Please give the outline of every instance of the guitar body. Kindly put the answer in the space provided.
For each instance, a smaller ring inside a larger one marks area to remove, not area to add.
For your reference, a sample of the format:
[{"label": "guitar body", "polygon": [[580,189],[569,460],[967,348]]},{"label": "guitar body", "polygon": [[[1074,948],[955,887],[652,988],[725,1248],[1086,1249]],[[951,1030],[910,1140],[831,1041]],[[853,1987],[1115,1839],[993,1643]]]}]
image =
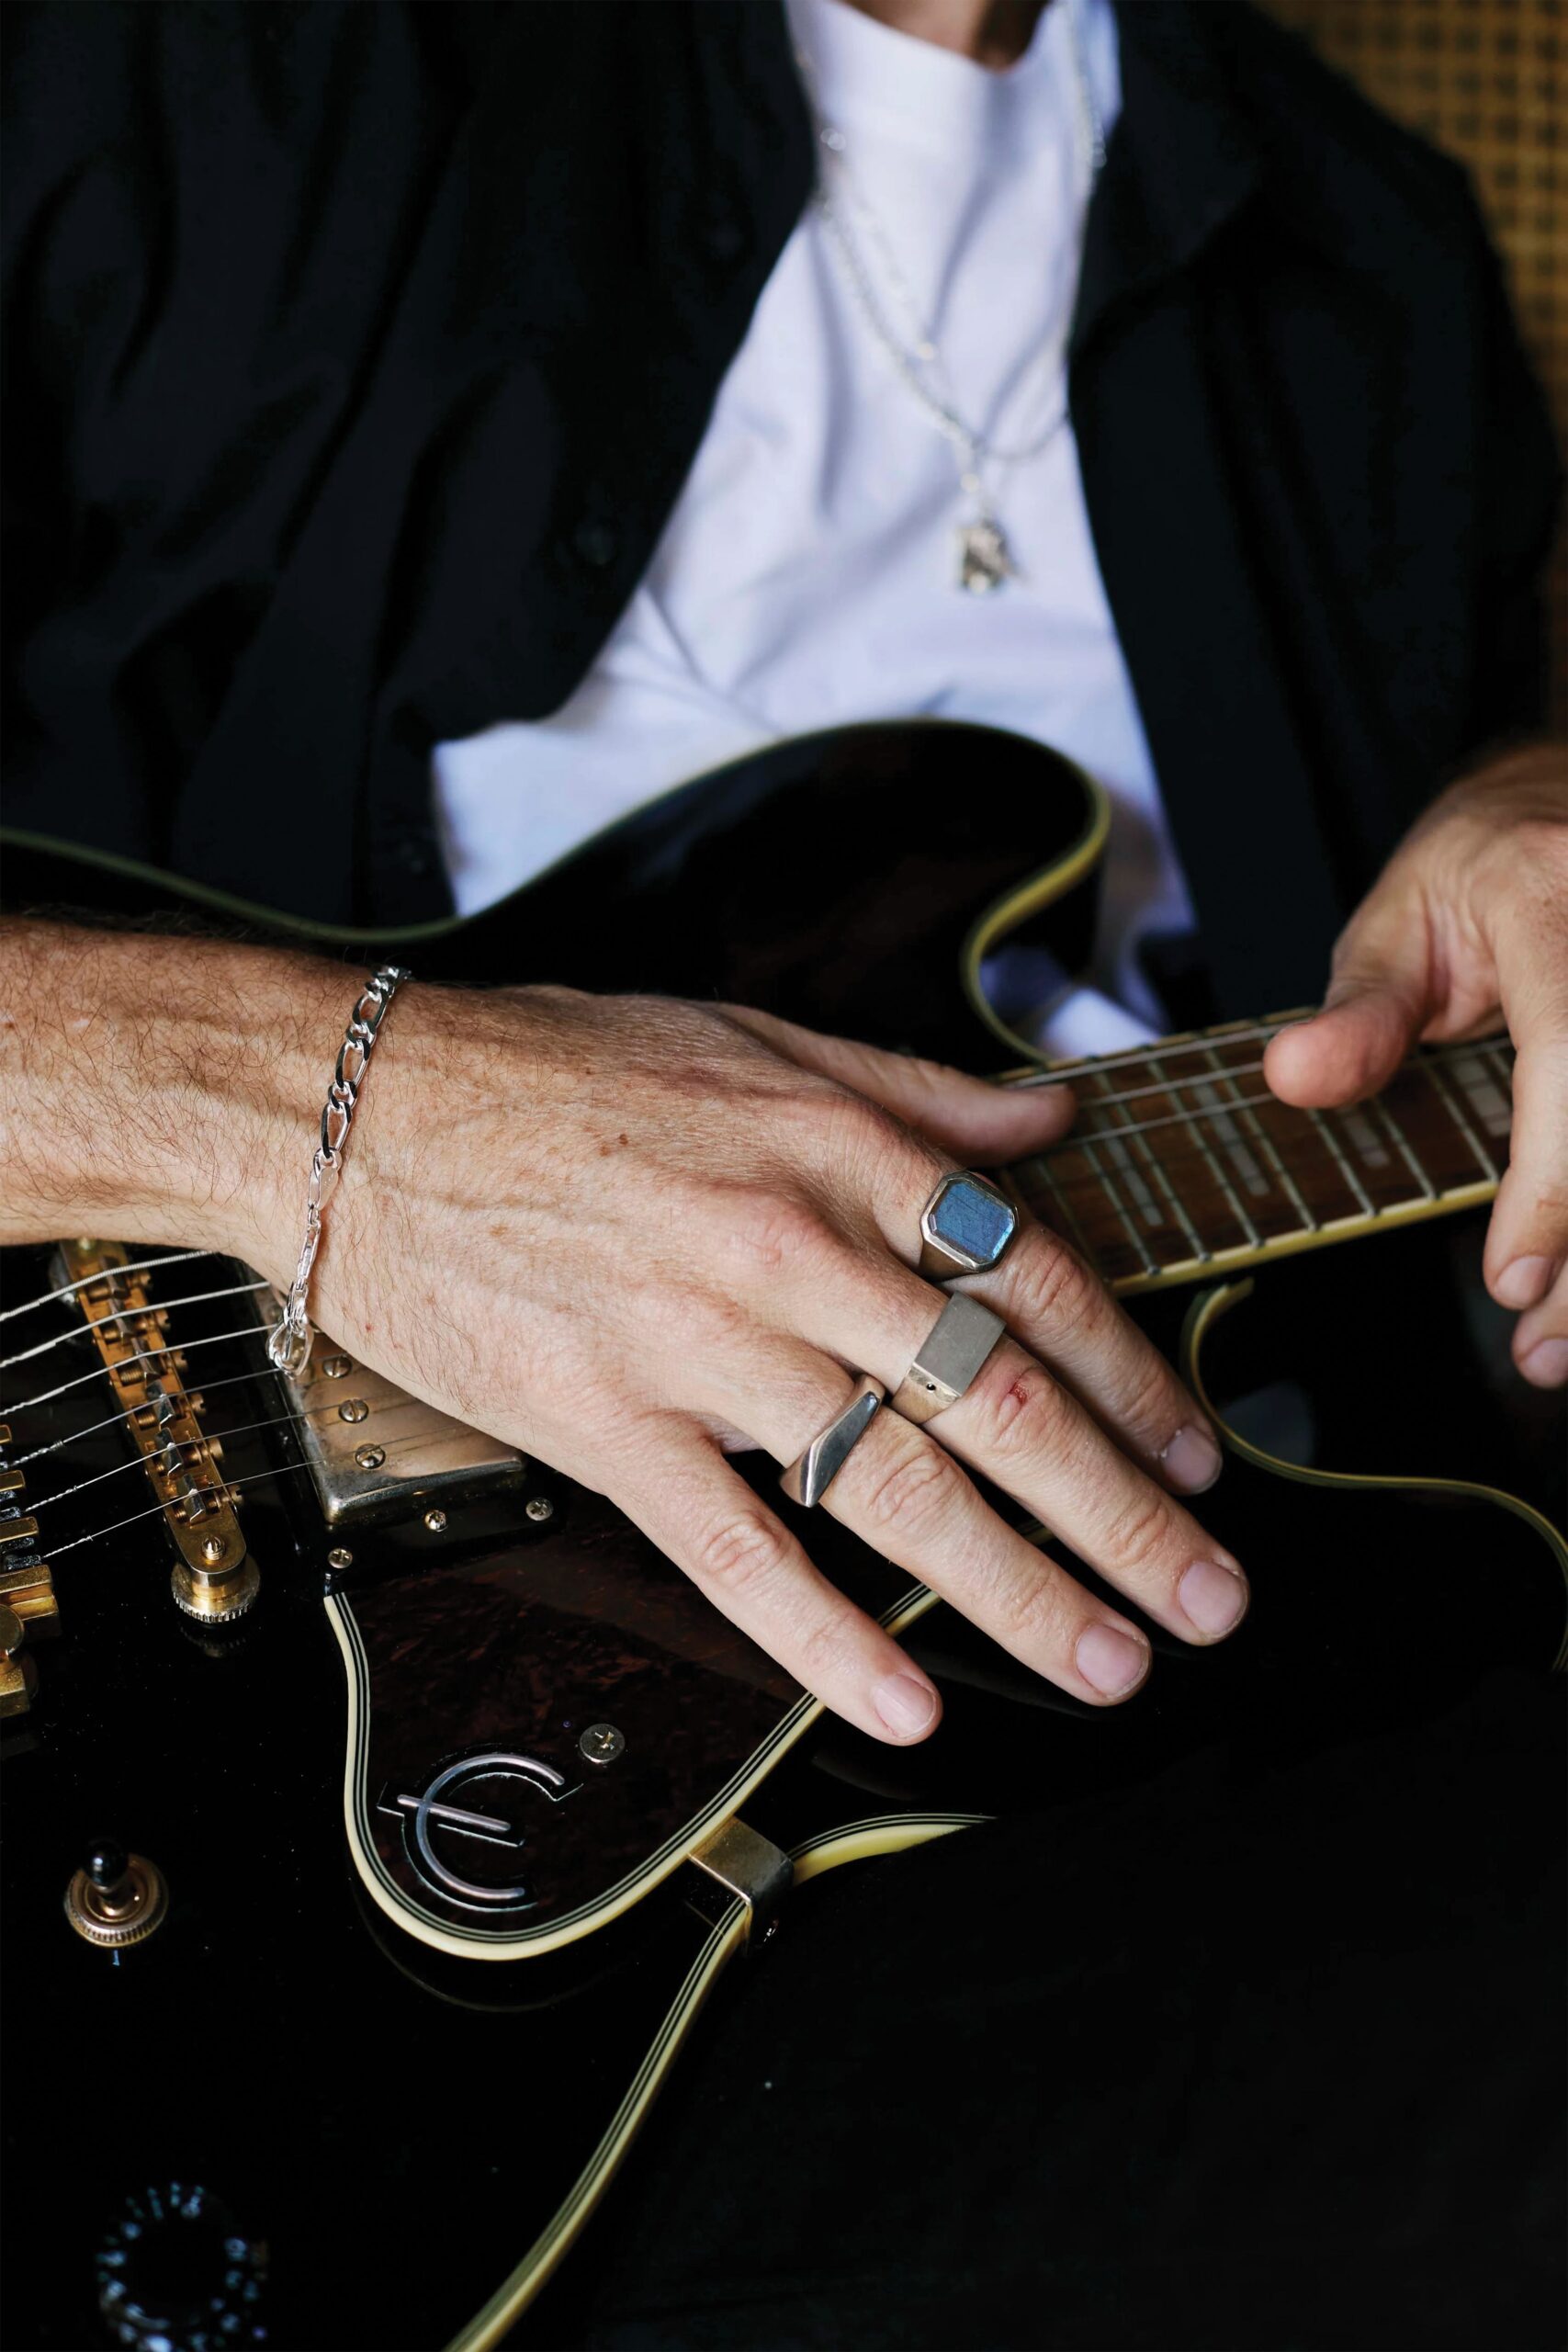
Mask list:
[{"label": "guitar body", "polygon": [[[1495,1663],[1550,1670],[1562,1651],[1568,1547],[1540,1512],[1489,1487],[1421,1482],[1432,1458],[1388,1463],[1412,1483],[1333,1477],[1264,1443],[1244,1401],[1288,1384],[1332,1433],[1345,1333],[1292,1332],[1239,1282],[1136,1302],[1224,1422],[1236,1399],[1231,1459],[1204,1518],[1254,1570],[1253,1614],[1234,1643],[1196,1654],[1159,1634],[1152,1685],[1132,1707],[1100,1714],[1041,1684],[819,1513],[807,1532],[819,1565],[904,1634],[944,1685],[943,1727],[918,1750],[892,1752],[825,1717],[603,1500],[536,1464],[438,1510],[420,1484],[363,1524],[329,1525],[300,1452],[299,1423],[364,1385],[352,1365],[291,1415],[229,1300],[169,1312],[263,1581],[256,1605],[229,1628],[197,1623],[171,1602],[172,1533],[124,1434],[84,1313],[64,1299],[0,1325],[13,1344],[62,1343],[6,1374],[9,1445],[39,1532],[4,1545],[5,1563],[49,1560],[59,1619],[29,1624],[30,1705],[6,1717],[6,2341],[21,2347],[267,2344],[288,2352],[527,2341],[527,2305],[593,2210],[712,1983],[768,1926],[782,1888],[769,1854],[797,1858],[778,1935],[818,1870],[1157,1770],[1196,1746],[1223,1742],[1245,1768],[1445,1708]],[[712,994],[982,1068],[1021,1059],[980,988],[981,958],[1002,936],[1071,967],[1087,945],[1104,808],[1066,762],[990,730],[924,725],[802,740],[684,788],[475,923],[351,944],[356,963],[393,951],[424,975]],[[168,1887],[167,1915],[141,1942],[103,1951],[72,1932],[62,1899],[88,1846],[108,1837],[153,1860]],[[191,898],[142,874],[20,843],[9,858],[8,899],[137,918]],[[1391,1240],[1410,1315],[1431,1325],[1447,1226]],[[58,1287],[61,1264],[45,1248],[0,1258],[7,1308]],[[1312,1259],[1258,1278],[1311,1308]],[[163,1301],[216,1285],[202,1263],[155,1277]],[[1468,1597],[1483,1559],[1491,1602],[1480,1634]],[[254,920],[197,897],[204,920]]]}]

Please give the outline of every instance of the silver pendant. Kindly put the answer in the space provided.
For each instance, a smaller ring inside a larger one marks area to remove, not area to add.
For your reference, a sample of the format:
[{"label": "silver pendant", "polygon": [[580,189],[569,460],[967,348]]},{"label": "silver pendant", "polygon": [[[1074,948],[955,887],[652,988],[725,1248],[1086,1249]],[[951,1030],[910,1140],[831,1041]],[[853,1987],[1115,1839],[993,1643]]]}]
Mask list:
[{"label": "silver pendant", "polygon": [[1008,577],[1017,575],[1001,526],[992,518],[984,516],[957,527],[959,587],[971,594],[987,594],[999,588]]}]

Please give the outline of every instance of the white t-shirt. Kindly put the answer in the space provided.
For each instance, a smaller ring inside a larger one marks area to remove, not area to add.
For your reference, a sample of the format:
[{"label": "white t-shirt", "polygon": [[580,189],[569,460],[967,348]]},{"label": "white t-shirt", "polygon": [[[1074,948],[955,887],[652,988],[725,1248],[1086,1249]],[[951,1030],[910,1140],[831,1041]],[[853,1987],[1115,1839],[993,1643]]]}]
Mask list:
[{"label": "white t-shirt", "polygon": [[[723,383],[697,457],[645,578],[590,673],[561,710],[542,723],[502,723],[434,752],[440,835],[459,910],[489,905],[620,817],[688,778],[782,737],[848,722],[919,715],[985,721],[1043,741],[1077,761],[1106,786],[1114,811],[1090,992],[1056,1008],[1042,1035],[1055,1052],[1100,1051],[1161,1020],[1132,951],[1145,930],[1189,930],[1193,917],[1094,555],[1071,427],[1065,422],[1038,452],[986,476],[1019,573],[988,595],[956,586],[954,529],[968,514],[952,446],[936,430],[869,324],[829,228],[812,204],[785,245]],[[797,43],[811,62],[813,95],[941,352],[960,413],[1001,447],[1028,448],[1065,396],[1064,371],[1089,192],[1066,0],[1046,6],[1026,55],[1002,74],[882,24],[842,0],[787,0]],[[1079,0],[1084,56],[1107,133],[1120,105],[1116,30],[1110,0]],[[890,293],[880,306],[890,323],[904,324]],[[858,240],[876,276],[875,245]]]}]

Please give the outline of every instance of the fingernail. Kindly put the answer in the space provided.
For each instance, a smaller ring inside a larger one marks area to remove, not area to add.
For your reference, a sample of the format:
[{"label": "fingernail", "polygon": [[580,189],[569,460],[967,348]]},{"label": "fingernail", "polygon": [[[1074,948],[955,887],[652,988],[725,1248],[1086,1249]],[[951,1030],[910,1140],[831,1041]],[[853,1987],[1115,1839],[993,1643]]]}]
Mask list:
[{"label": "fingernail", "polygon": [[1076,1651],[1077,1665],[1084,1679],[1105,1697],[1114,1699],[1124,1696],[1137,1687],[1149,1670],[1150,1654],[1147,1645],[1135,1635],[1121,1628],[1101,1623],[1090,1625],[1079,1638]]},{"label": "fingernail", "polygon": [[1546,1256],[1536,1255],[1517,1258],[1504,1268],[1494,1284],[1494,1294],[1498,1302],[1509,1309],[1523,1311],[1539,1303],[1550,1287],[1554,1274],[1554,1261]]},{"label": "fingernail", "polygon": [[1247,1612],[1250,1591],[1241,1572],[1205,1559],[1192,1564],[1179,1579],[1179,1593],[1184,1611],[1199,1631],[1211,1637],[1220,1637],[1231,1632]]},{"label": "fingernail", "polygon": [[1568,1339],[1551,1339],[1540,1343],[1522,1359],[1519,1368],[1527,1379],[1542,1387],[1553,1387],[1568,1380]]},{"label": "fingernail", "polygon": [[1197,1493],[1213,1485],[1220,1474],[1223,1460],[1219,1449],[1208,1433],[1195,1425],[1183,1426],[1164,1450],[1160,1459],[1168,1481],[1184,1493]]},{"label": "fingernail", "polygon": [[930,1727],[937,1710],[937,1693],[930,1684],[908,1673],[896,1672],[880,1679],[873,1687],[871,1694],[874,1710],[887,1728],[904,1737],[917,1736]]}]

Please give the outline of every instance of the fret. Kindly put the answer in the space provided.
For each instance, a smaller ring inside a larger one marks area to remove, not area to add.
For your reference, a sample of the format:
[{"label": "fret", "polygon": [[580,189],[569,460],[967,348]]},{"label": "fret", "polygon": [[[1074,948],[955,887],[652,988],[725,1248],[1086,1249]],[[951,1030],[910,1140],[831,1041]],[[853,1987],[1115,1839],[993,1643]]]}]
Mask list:
[{"label": "fret", "polygon": [[[1192,1118],[1188,1114],[1190,1131],[1202,1159],[1233,1218],[1243,1245],[1255,1249],[1260,1246],[1260,1236],[1224,1169],[1209,1139],[1209,1121],[1204,1117]],[[1223,1250],[1238,1246],[1231,1240],[1217,1238],[1213,1248]],[[1150,1067],[1164,1077],[1160,1062],[1151,1057]],[[1193,1080],[1179,1081],[1175,1085],[1191,1087]]]},{"label": "fret", "polygon": [[1073,1067],[1072,1082],[1080,1089],[1085,1125],[1010,1173],[1022,1201],[1079,1249],[1115,1289],[1139,1289],[1190,1277],[1201,1268],[1335,1238],[1388,1213],[1403,1217],[1449,1204],[1497,1182],[1511,1122],[1511,1056],[1506,1041],[1416,1054],[1376,1098],[1339,1109],[1296,1108],[1245,1083],[1258,1069],[1255,1029],[1229,1028]]},{"label": "fret", "polygon": [[1280,1185],[1297,1213],[1297,1230],[1314,1231],[1319,1230],[1319,1220],[1314,1216],[1286,1167],[1267,1130],[1251,1108],[1239,1108],[1239,1089],[1216,1052],[1211,1048],[1208,1057],[1216,1072],[1229,1085],[1233,1097],[1238,1099],[1237,1115],[1256,1135],[1277,1176]]},{"label": "fret", "polygon": [[1440,1062],[1434,1057],[1420,1057],[1417,1065],[1458,1126],[1479,1168],[1490,1182],[1499,1182],[1500,1171],[1489,1149],[1470,1120],[1460,1098],[1452,1090]]},{"label": "fret", "polygon": [[1423,1197],[1430,1201],[1437,1197],[1437,1190],[1396,1120],[1385,1096],[1372,1097],[1371,1108],[1382,1121],[1396,1148],[1404,1160],[1416,1181]]},{"label": "fret", "polygon": [[1084,1154],[1089,1162],[1141,1261],[1144,1272],[1154,1273],[1160,1271],[1159,1263],[1150,1251],[1144,1238],[1134,1222],[1110,1173],[1101,1166],[1095,1149],[1094,1139],[1086,1135],[1077,1139]]},{"label": "fret", "polygon": [[[1162,1234],[1168,1234],[1181,1254],[1169,1262],[1181,1262],[1186,1256],[1206,1263],[1210,1255],[1167,1170],[1145,1136],[1134,1135],[1130,1142],[1124,1142],[1111,1130],[1097,1130],[1120,1160],[1122,1154],[1132,1157],[1134,1163],[1140,1158],[1175,1214],[1175,1223],[1161,1214],[1157,1202],[1150,1196],[1145,1217],[1157,1240]],[[1124,1126],[1135,1125],[1134,1117],[1101,1073],[1094,1073],[1101,1093],[1085,1098],[1089,1108],[1110,1092],[1113,1098],[1110,1106]],[[1142,1088],[1126,1091],[1141,1099],[1158,1092],[1157,1089]]]},{"label": "fret", "polygon": [[1309,1116],[1344,1177],[1362,1212],[1370,1216],[1377,1214],[1375,1206],[1338,1139],[1331,1122],[1318,1109],[1310,1109]]},{"label": "fret", "polygon": [[1038,1180],[1050,1194],[1053,1205],[1060,1210],[1071,1230],[1066,1231],[1036,1203],[1031,1204],[1025,1196],[1024,1206],[1031,1206],[1043,1221],[1053,1226],[1062,1238],[1075,1243],[1092,1263],[1096,1254],[1076,1215],[1065,1190],[1058,1184],[1043,1156],[1023,1164],[1022,1171]]}]

